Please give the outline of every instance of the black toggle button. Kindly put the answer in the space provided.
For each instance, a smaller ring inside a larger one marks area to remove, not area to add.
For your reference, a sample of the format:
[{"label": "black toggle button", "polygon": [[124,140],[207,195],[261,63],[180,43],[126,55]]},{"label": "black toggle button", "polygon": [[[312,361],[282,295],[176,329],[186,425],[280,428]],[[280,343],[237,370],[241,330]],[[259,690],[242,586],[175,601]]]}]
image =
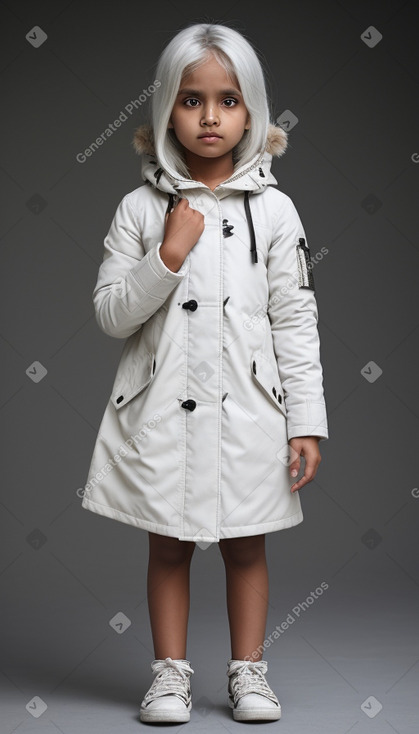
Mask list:
[{"label": "black toggle button", "polygon": [[279,403],[282,403],[282,397],[278,392],[278,394],[277,398]]},{"label": "black toggle button", "polygon": [[272,391],[275,397],[277,397],[277,395],[276,388],[274,387],[272,387]]},{"label": "black toggle button", "polygon": [[190,311],[194,311],[197,309],[198,305],[197,301],[193,299],[182,304],[182,308],[192,310]]},{"label": "black toggle button", "polygon": [[193,411],[196,407],[196,401],[192,400],[193,399],[188,399],[181,404],[181,408],[182,407],[191,411]]},{"label": "black toggle button", "polygon": [[254,359],[253,361],[253,365],[252,366],[253,372],[256,376],[256,363]]},{"label": "black toggle button", "polygon": [[119,403],[125,398],[122,396],[123,395],[119,396],[116,400],[117,403]]}]

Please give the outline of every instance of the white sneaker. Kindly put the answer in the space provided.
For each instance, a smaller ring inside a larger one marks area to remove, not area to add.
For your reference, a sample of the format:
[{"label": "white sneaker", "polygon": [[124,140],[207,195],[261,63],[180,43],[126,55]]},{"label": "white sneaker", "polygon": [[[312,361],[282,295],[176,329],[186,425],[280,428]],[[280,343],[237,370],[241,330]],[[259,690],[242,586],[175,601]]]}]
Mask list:
[{"label": "white sneaker", "polygon": [[255,720],[278,720],[281,716],[281,707],[277,697],[269,686],[264,676],[267,670],[267,660],[253,661],[229,659],[227,673],[229,679],[228,688],[229,704],[233,711],[233,719],[238,721]]},{"label": "white sneaker", "polygon": [[146,722],[186,722],[190,720],[190,711],[192,707],[191,699],[190,676],[194,672],[188,660],[167,658],[163,660],[158,659],[151,662],[152,672],[157,674],[151,686],[145,695],[140,707],[140,720]]}]

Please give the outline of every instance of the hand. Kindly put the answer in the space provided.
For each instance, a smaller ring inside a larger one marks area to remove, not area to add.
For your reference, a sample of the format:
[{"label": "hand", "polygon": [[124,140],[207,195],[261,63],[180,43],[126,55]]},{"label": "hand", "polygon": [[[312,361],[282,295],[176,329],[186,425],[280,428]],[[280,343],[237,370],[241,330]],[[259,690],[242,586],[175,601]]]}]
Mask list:
[{"label": "hand", "polygon": [[291,491],[294,492],[300,489],[314,478],[321,460],[321,457],[318,445],[319,441],[319,437],[315,436],[303,436],[291,438],[288,442],[292,450],[292,455],[295,456],[294,451],[298,454],[291,463],[289,467],[291,475],[294,477],[298,475],[300,468],[300,455],[303,455],[305,460],[305,468],[303,477],[291,486]]},{"label": "hand", "polygon": [[180,198],[172,211],[167,213],[165,217],[165,230],[163,242],[160,249],[160,254],[163,260],[166,264],[170,263],[169,268],[172,264],[178,269],[182,264],[186,256],[198,241],[205,227],[204,216],[201,212],[190,207],[189,202],[186,198]]}]

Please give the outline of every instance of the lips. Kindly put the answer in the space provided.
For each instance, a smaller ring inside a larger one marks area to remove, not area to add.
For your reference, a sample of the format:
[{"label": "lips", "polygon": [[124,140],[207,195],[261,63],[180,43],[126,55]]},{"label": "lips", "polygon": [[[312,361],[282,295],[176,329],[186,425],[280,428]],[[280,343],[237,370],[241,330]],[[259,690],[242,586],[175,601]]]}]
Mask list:
[{"label": "lips", "polygon": [[221,136],[214,132],[207,132],[203,134],[197,137],[200,137],[198,138],[209,137],[215,137],[220,138]]}]

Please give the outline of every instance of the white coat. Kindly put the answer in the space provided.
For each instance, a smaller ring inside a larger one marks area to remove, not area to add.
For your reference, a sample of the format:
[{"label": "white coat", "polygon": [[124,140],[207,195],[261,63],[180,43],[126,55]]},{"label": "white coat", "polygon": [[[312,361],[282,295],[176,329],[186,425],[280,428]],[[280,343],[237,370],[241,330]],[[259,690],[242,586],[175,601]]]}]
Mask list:
[{"label": "white coat", "polygon": [[[280,530],[303,521],[299,492],[291,493],[289,438],[312,435],[328,438],[313,275],[305,232],[291,197],[272,186],[278,183],[271,172],[272,155],[282,155],[288,142],[284,130],[270,125],[266,149],[213,190],[193,179],[173,178],[160,168],[154,156],[152,128],[145,124],[136,129],[134,146],[141,155],[144,184],[122,198],[104,242],[104,255],[92,297],[99,327],[111,337],[126,339],[108,404],[100,426],[83,495],[82,508],[155,533],[201,543]],[[205,230],[177,272],[170,271],[159,256],[163,239],[165,215],[179,194],[205,216]]]}]

